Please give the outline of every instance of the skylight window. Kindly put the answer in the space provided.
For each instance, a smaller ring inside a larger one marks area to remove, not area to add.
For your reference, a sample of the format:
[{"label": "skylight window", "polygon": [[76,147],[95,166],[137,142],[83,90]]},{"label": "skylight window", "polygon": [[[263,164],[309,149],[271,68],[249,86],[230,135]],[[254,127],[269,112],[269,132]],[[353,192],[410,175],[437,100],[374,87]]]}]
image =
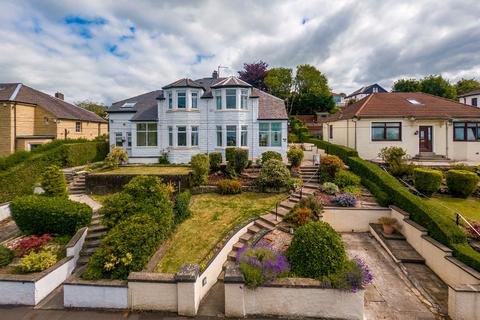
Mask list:
[{"label": "skylight window", "polygon": [[136,102],[127,102],[120,107],[122,108],[133,108],[135,106]]},{"label": "skylight window", "polygon": [[419,102],[419,101],[412,98],[410,98],[406,100],[408,101],[408,102],[415,105],[421,105],[423,104]]}]

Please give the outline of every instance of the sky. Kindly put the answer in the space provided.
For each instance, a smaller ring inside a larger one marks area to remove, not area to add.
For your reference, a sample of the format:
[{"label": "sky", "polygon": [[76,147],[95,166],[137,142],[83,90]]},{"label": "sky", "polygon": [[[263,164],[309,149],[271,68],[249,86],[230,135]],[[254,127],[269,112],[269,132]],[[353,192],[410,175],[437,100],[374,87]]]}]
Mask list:
[{"label": "sky", "polygon": [[301,64],[312,64],[327,76],[332,91],[349,93],[363,86],[377,82],[389,90],[396,79],[404,77],[420,77],[430,74],[440,74],[454,82],[462,77],[480,79],[480,3],[476,0],[411,1],[407,0],[266,1],[258,0],[126,1],[118,0],[12,1],[0,0],[0,82],[20,82],[50,94],[63,92],[67,101],[91,100],[106,104],[157,89],[178,79],[187,77],[194,79],[208,76],[221,65],[221,76],[236,75],[245,62],[265,61],[272,67],[284,66],[294,68]]}]

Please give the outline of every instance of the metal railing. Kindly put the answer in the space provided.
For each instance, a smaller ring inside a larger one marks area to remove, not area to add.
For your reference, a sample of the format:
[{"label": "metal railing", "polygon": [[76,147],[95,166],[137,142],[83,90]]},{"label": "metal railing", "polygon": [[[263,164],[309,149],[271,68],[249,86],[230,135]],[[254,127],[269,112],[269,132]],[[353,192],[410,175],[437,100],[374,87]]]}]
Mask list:
[{"label": "metal railing", "polygon": [[[474,228],[468,220],[462,214],[440,202],[438,202],[438,204],[456,215],[455,222],[458,227],[460,225],[460,221],[463,221],[480,239],[480,231]],[[419,196],[427,199],[431,198],[419,191],[413,186],[404,180],[400,178],[396,177],[399,181],[403,183],[407,188],[413,191]],[[383,170],[389,174],[390,174],[386,168],[382,165],[379,166],[383,169]]]}]

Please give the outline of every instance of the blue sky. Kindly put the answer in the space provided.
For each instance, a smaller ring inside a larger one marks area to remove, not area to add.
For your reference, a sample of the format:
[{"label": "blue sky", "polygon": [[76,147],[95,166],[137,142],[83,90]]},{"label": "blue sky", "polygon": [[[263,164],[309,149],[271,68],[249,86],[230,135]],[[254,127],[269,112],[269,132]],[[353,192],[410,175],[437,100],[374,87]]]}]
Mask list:
[{"label": "blue sky", "polygon": [[400,77],[414,77],[429,74],[441,74],[454,81],[462,77],[480,79],[480,7],[476,1],[462,0],[429,1],[366,0],[314,1],[259,1],[255,0],[207,1],[77,1],[0,1],[0,11],[9,13],[0,18],[0,39],[2,43],[0,82],[22,82],[49,93],[61,90],[69,101],[90,100],[109,103],[161,87],[181,77],[199,78],[207,76],[220,65],[229,69],[222,69],[223,75],[236,73],[245,62],[264,60],[272,66],[294,67],[304,63],[313,64],[326,74],[333,91],[348,93],[364,85],[377,82],[389,89],[393,81]]}]

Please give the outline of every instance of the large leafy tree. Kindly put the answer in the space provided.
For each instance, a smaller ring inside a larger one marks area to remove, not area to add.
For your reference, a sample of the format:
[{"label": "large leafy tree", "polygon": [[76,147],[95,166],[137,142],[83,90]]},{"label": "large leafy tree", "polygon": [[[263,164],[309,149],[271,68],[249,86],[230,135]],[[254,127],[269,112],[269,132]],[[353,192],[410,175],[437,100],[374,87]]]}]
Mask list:
[{"label": "large leafy tree", "polygon": [[107,109],[105,105],[101,103],[91,102],[93,101],[83,100],[85,101],[80,101],[75,103],[77,106],[84,109],[95,113],[99,116],[103,118],[106,118],[107,114],[106,109]]},{"label": "large leafy tree", "polygon": [[267,74],[268,64],[265,62],[260,60],[260,61],[252,63],[244,63],[243,70],[239,71],[238,73],[241,80],[245,81],[255,87],[262,90],[266,90],[264,80]]},{"label": "large leafy tree", "polygon": [[399,79],[394,83],[393,87],[393,91],[398,92],[419,92],[420,90],[420,83],[418,80],[414,79]]},{"label": "large leafy tree", "polygon": [[457,95],[461,95],[474,90],[479,89],[480,89],[480,82],[473,78],[472,79],[468,79],[462,78],[462,79],[458,81],[455,85],[456,91],[457,91]]},{"label": "large leafy tree", "polygon": [[[307,126],[301,120],[294,116],[290,116],[289,119],[289,128],[292,135],[288,142],[305,142],[310,136],[309,130]],[[291,140],[296,140],[294,141],[290,141]]]},{"label": "large leafy tree", "polygon": [[282,99],[287,100],[291,95],[293,83],[292,69],[281,67],[269,69],[264,80],[264,83],[266,87],[268,92]]},{"label": "large leafy tree", "polygon": [[440,75],[430,75],[421,80],[420,85],[420,89],[422,92],[450,99],[456,99],[456,89],[449,81],[445,79]]}]

